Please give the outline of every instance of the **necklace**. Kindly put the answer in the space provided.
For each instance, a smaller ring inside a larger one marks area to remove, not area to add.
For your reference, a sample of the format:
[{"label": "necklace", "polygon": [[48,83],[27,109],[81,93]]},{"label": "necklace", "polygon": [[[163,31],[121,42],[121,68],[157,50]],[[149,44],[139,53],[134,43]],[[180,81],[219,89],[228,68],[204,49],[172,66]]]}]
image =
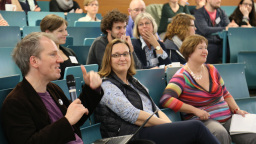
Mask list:
[{"label": "necklace", "polygon": [[203,65],[201,66],[201,70],[200,74],[196,74],[192,71],[188,65],[187,63],[187,66],[192,76],[195,80],[199,80],[202,79]]}]

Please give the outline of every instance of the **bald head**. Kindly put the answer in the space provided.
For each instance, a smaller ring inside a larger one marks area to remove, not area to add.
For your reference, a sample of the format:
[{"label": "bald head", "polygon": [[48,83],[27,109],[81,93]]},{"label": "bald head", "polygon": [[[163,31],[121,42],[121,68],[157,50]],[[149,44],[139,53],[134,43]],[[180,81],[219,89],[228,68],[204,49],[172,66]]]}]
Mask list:
[{"label": "bald head", "polygon": [[142,12],[144,12],[146,8],[146,6],[143,0],[132,0],[130,3],[128,10],[130,16],[132,17],[133,21],[135,20],[136,16]]}]

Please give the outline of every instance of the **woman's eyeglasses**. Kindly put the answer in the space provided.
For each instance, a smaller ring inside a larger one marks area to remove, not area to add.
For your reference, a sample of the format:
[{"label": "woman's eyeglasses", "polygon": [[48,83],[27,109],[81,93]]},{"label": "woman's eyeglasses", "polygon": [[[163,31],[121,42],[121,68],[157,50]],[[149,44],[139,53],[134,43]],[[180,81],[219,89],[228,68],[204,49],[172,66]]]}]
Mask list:
[{"label": "woman's eyeglasses", "polygon": [[110,55],[114,58],[121,58],[121,54],[122,55],[126,58],[126,57],[130,56],[130,52],[126,52],[122,54],[115,53],[117,54],[112,54]]}]

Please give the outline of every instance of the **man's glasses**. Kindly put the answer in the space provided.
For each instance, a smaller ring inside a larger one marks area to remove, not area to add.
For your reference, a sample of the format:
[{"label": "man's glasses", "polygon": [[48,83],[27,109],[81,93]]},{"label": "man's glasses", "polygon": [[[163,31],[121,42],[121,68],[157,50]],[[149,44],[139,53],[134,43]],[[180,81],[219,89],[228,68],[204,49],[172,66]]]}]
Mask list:
[{"label": "man's glasses", "polygon": [[126,58],[126,57],[130,56],[130,52],[126,52],[122,54],[115,53],[117,54],[114,54],[110,55],[114,58],[121,58],[121,54],[122,55]]},{"label": "man's glasses", "polygon": [[139,9],[141,8],[136,8],[134,9],[133,10],[133,11],[138,12],[145,12],[145,9],[143,8]]}]

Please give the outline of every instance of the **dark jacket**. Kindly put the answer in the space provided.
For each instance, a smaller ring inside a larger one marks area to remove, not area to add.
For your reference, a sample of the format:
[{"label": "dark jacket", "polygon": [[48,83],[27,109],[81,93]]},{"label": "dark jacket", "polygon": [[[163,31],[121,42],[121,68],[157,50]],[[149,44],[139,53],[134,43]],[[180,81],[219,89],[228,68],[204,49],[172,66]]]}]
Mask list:
[{"label": "dark jacket", "polygon": [[[81,136],[79,128],[87,119],[91,115],[84,115],[77,124],[71,126],[67,119],[64,117],[52,123],[49,117],[48,112],[43,102],[38,94],[30,84],[24,77],[23,81],[18,84],[14,89],[7,97],[3,104],[2,111],[2,116],[3,128],[6,135],[9,144],[63,144],[76,139],[75,138],[74,132]],[[101,99],[103,92],[100,94],[92,89],[85,85],[81,94],[79,98],[80,98],[83,104],[91,112],[88,114],[91,114]],[[47,86],[47,90],[57,105],[60,109],[64,116],[70,103],[61,89],[56,85],[50,82]],[[60,104],[59,100],[63,101],[63,105]]]},{"label": "dark jacket", "polygon": [[49,6],[50,8],[50,12],[70,12],[73,8],[74,12],[76,9],[80,9],[80,8],[77,2],[73,1],[73,7],[67,10],[65,10],[61,9],[56,0],[51,0]]},{"label": "dark jacket", "polygon": [[176,51],[179,51],[179,49],[172,40],[166,39],[166,41],[164,43],[166,47],[168,54],[172,53],[171,54],[170,57],[172,62],[180,62],[181,64],[185,64],[186,62],[185,58],[184,58]]},{"label": "dark jacket", "polygon": [[[109,137],[120,136],[129,134],[133,134],[139,127],[126,121],[121,118],[107,107],[107,106],[100,104],[99,104],[95,112],[95,119],[96,121],[101,123],[101,134],[103,138]],[[143,107],[141,98],[139,94],[130,86],[124,83],[123,82],[123,81],[118,78],[114,72],[113,72],[103,81],[107,80],[109,81],[118,87],[124,94],[130,102],[132,105],[141,110],[143,110]],[[152,104],[152,108],[154,112],[156,108],[156,107],[153,101],[149,95],[146,89],[142,86],[138,80],[132,77],[128,77],[128,81],[135,87],[149,98]],[[138,135],[135,136],[138,137]]]},{"label": "dark jacket", "polygon": [[[23,10],[27,13],[29,11],[34,11],[32,10],[31,10],[29,5],[28,0],[26,0],[24,4],[24,2],[20,2],[19,0],[19,2]],[[37,2],[38,1],[34,0],[34,4],[38,6]]]},{"label": "dark jacket", "polygon": [[196,11],[194,17],[195,15],[195,23],[196,29],[197,27],[196,33],[205,37],[208,39],[209,43],[221,43],[222,40],[217,35],[213,35],[213,33],[219,32],[226,29],[224,28],[229,24],[229,20],[227,15],[225,13],[221,8],[218,8],[216,14],[216,19],[220,18],[220,22],[215,24],[214,27],[210,19],[209,15],[205,9],[205,7],[202,7]]},{"label": "dark jacket", "polygon": [[60,63],[61,73],[61,77],[58,79],[63,79],[64,74],[66,66],[67,67],[76,66],[80,65],[78,61],[78,63],[72,63],[70,59],[70,56],[73,56],[77,59],[76,55],[74,51],[72,49],[61,46],[59,46],[60,50],[62,50],[64,54],[69,58],[62,63]]},{"label": "dark jacket", "polygon": [[[144,69],[150,68],[152,68],[147,66],[147,61],[146,56],[145,49],[142,49],[142,44],[140,40],[141,39],[132,39],[132,43],[134,48],[134,50],[138,58],[143,66]],[[169,54],[166,50],[165,45],[160,41],[158,41],[158,42],[164,51],[167,52],[168,56],[166,59],[162,59],[161,57],[158,58],[159,62],[158,66],[163,65],[167,65],[171,63],[171,60],[169,58]],[[156,58],[156,53],[154,50],[154,55]]]}]

